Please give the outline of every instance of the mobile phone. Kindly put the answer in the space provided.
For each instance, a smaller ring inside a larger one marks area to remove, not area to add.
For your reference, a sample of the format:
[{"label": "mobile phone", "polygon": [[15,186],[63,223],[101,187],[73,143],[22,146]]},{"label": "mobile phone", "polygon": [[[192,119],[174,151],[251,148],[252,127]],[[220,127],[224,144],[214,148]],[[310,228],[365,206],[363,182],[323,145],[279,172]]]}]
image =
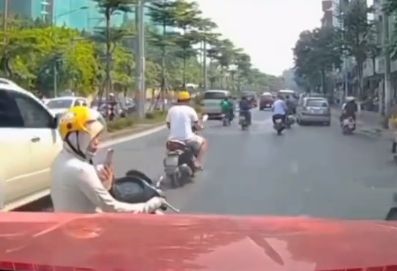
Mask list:
[{"label": "mobile phone", "polygon": [[111,166],[113,161],[113,159],[114,149],[110,148],[107,151],[104,165],[107,166]]}]

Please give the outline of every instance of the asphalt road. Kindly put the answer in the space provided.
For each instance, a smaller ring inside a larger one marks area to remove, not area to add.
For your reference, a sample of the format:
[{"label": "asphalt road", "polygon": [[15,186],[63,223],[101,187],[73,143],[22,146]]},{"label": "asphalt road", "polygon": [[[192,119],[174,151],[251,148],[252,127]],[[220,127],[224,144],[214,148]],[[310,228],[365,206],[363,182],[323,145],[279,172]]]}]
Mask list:
[{"label": "asphalt road", "polygon": [[[210,146],[204,171],[197,176],[194,183],[179,189],[167,191],[168,199],[185,213],[226,214],[241,215],[305,215],[317,217],[326,217],[352,219],[384,219],[393,202],[393,194],[397,189],[397,167],[388,153],[391,144],[384,139],[357,133],[351,136],[343,136],[335,120],[331,127],[313,126],[294,126],[282,136],[277,136],[272,127],[270,113],[254,111],[253,124],[249,131],[241,131],[235,122],[229,127],[222,127],[221,122],[209,121],[204,134],[208,138]],[[117,167],[117,175],[121,176],[131,169],[140,169],[155,179],[162,174],[162,161],[164,154],[164,144],[167,134],[167,130],[115,146],[115,163]]]},{"label": "asphalt road", "polygon": [[[270,112],[253,111],[253,124],[248,131],[241,131],[235,122],[229,127],[222,127],[221,122],[209,121],[204,132],[209,141],[210,146],[204,171],[198,174],[194,183],[178,189],[166,191],[169,201],[186,213],[222,214],[235,215],[271,215],[294,216],[301,215],[349,219],[384,219],[388,211],[393,205],[393,195],[397,190],[397,166],[389,154],[390,142],[385,139],[358,132],[351,136],[343,136],[335,118],[331,127],[317,126],[295,126],[278,137],[272,127]],[[119,178],[129,170],[137,168],[156,180],[162,173],[162,164],[167,130],[134,140],[114,145],[116,173]],[[22,210],[34,211],[48,204],[48,199]],[[98,159],[102,159],[100,152]]]}]

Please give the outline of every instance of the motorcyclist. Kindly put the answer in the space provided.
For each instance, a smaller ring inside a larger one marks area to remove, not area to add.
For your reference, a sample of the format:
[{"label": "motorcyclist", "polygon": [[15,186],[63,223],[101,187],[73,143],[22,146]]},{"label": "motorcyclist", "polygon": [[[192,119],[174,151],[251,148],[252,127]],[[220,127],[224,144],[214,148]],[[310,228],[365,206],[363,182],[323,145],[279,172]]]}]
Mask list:
[{"label": "motorcyclist", "polygon": [[355,101],[355,97],[346,97],[346,101],[344,105],[342,107],[342,113],[340,117],[340,122],[342,123],[343,120],[349,117],[352,117],[355,122],[356,120],[356,114],[358,110],[358,106],[356,102]]},{"label": "motorcyclist", "polygon": [[116,117],[117,113],[117,106],[118,106],[116,98],[114,94],[115,93],[109,93],[109,97],[107,105],[108,105],[108,111],[109,115],[108,116],[109,120],[113,120]]},{"label": "motorcyclist", "polygon": [[239,104],[240,115],[245,115],[245,116],[247,119],[249,125],[251,125],[251,115],[250,108],[251,110],[251,105],[249,101],[246,96],[242,96],[240,101]]},{"label": "motorcyclist", "polygon": [[92,158],[98,149],[100,141],[100,137],[106,130],[106,125],[103,119],[98,112],[84,106],[78,106],[71,109],[61,117],[59,125],[59,131],[64,143],[64,147],[53,163],[51,170],[52,177],[51,196],[55,212],[94,213],[99,210],[105,212],[122,212],[145,213],[151,213],[162,207],[165,202],[162,198],[155,197],[144,203],[132,204],[120,202],[113,198],[109,192],[110,187],[105,187],[104,183],[112,183],[114,179],[113,169],[109,166],[104,166],[98,173],[98,168],[93,165]]},{"label": "motorcyclist", "polygon": [[203,169],[203,160],[206,152],[208,148],[208,144],[206,139],[194,133],[193,129],[197,130],[201,130],[203,127],[194,108],[190,106],[191,97],[189,91],[179,91],[177,97],[177,104],[171,107],[168,111],[166,119],[167,125],[170,130],[169,140],[177,140],[185,142],[193,148],[195,155],[197,159],[194,161],[195,167],[199,170]]},{"label": "motorcyclist", "polygon": [[234,107],[232,102],[230,101],[228,97],[225,97],[221,102],[220,104],[223,115],[224,114],[228,116],[229,116],[229,120],[232,121],[234,117],[233,107]]},{"label": "motorcyclist", "polygon": [[294,113],[294,105],[289,95],[287,95],[286,98],[285,102],[287,106],[287,115],[293,115]]},{"label": "motorcyclist", "polygon": [[275,124],[277,119],[282,119],[283,123],[287,122],[286,121],[287,114],[288,110],[288,107],[282,95],[280,94],[278,94],[276,99],[273,104],[272,108],[273,114],[272,118],[273,122],[273,124]]}]

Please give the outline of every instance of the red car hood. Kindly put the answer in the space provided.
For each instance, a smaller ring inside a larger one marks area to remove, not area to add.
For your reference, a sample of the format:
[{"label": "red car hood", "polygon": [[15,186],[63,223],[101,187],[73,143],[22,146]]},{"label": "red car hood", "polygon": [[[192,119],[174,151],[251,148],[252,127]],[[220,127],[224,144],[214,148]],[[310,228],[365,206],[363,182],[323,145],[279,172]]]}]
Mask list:
[{"label": "red car hood", "polygon": [[[163,216],[122,214],[76,215],[41,213],[2,213],[0,217],[0,270],[78,270],[124,270],[128,271],[167,270],[223,270],[228,271],[239,270],[289,270],[294,271],[305,270],[397,270],[397,224],[381,221],[345,221],[313,219],[301,217],[290,218],[278,217],[237,217],[167,215]],[[60,269],[54,268],[54,266],[67,267]]]}]

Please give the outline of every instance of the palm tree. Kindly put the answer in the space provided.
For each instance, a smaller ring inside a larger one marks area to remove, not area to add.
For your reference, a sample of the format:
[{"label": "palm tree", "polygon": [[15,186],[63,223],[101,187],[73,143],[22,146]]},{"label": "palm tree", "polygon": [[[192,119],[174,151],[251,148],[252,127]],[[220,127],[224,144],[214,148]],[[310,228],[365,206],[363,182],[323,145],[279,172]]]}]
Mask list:
[{"label": "palm tree", "polygon": [[[105,81],[106,97],[112,89],[111,70],[111,60],[112,52],[111,54],[112,46],[111,23],[111,19],[114,14],[118,11],[125,12],[132,12],[132,6],[137,2],[134,0],[94,0],[97,4],[105,18],[105,22],[106,24],[104,32],[106,47],[106,60],[105,77]],[[102,93],[99,95],[102,96]]]}]

